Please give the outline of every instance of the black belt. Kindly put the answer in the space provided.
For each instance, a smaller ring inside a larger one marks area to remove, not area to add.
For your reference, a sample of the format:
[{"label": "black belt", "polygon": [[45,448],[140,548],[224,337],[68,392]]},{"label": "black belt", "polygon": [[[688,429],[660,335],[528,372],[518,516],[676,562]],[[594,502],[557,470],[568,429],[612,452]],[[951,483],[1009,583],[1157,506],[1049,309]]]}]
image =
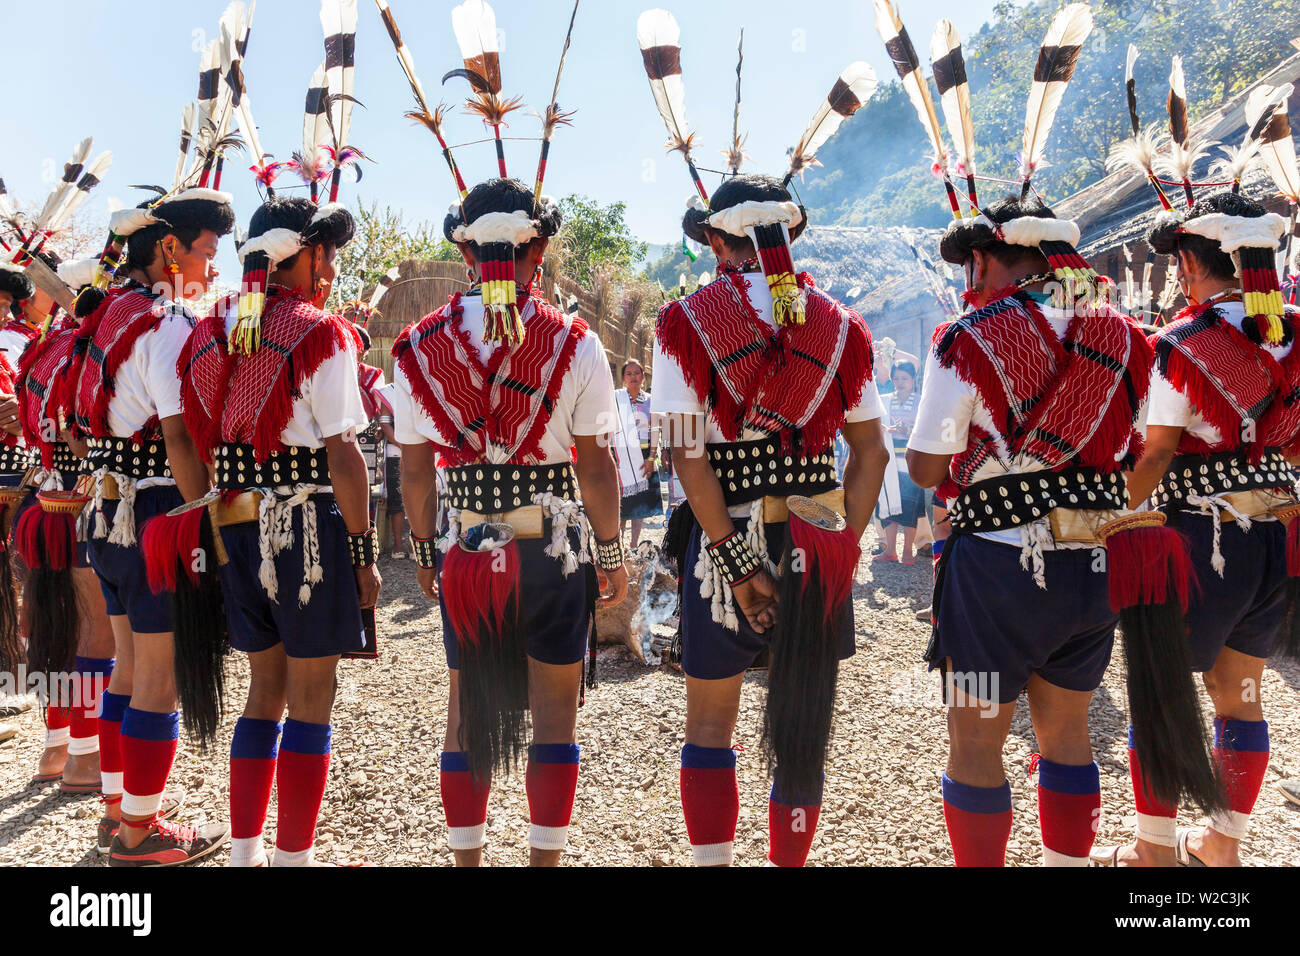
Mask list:
[{"label": "black belt", "polygon": [[979,481],[963,490],[948,508],[953,534],[969,534],[1004,530],[1030,523],[1046,516],[1054,509],[1107,511],[1127,508],[1127,489],[1121,472],[1103,473],[1091,467],[1078,467],[1057,471],[1039,471],[1001,476]]},{"label": "black belt", "polygon": [[32,467],[40,463],[38,457],[33,449],[0,445],[0,474],[11,474],[23,475]]},{"label": "black belt", "polygon": [[291,486],[297,484],[327,485],[331,483],[326,450],[294,446],[272,454],[261,463],[256,462],[252,445],[227,443],[218,446],[216,456],[216,486],[224,490],[237,490]]},{"label": "black belt", "polygon": [[530,466],[517,464],[490,465],[485,463],[446,469],[448,507],[488,514],[501,513],[534,503],[534,496],[548,492],[564,499],[577,500],[577,488],[571,463]]},{"label": "black belt", "polygon": [[1267,449],[1259,463],[1250,464],[1244,451],[1237,451],[1207,455],[1185,454],[1174,457],[1164,478],[1154,492],[1154,499],[1159,507],[1185,508],[1185,500],[1189,495],[1212,496],[1250,490],[1280,488],[1293,491],[1296,478],[1293,468],[1279,449]]},{"label": "black belt", "polygon": [[91,471],[91,466],[89,461],[76,455],[67,443],[57,443],[52,447],[51,460],[51,469],[59,472],[66,477],[74,477]]},{"label": "black belt", "polygon": [[92,471],[105,467],[111,472],[137,480],[159,477],[172,478],[162,438],[147,439],[139,444],[128,438],[109,437],[105,438],[92,438],[87,441],[90,447],[87,460]]},{"label": "black belt", "polygon": [[812,496],[839,488],[833,448],[813,457],[794,452],[782,452],[779,441],[773,437],[749,441],[710,444],[706,447],[710,463],[720,483],[728,507],[751,502],[764,496],[787,496],[793,494]]}]

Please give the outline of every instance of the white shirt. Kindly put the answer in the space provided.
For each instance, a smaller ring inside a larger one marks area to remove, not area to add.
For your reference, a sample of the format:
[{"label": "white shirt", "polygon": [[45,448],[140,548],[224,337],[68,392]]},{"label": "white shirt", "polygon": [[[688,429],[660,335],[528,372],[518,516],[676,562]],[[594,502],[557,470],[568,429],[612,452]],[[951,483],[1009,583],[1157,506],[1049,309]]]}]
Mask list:
[{"label": "white shirt", "polygon": [[[346,347],[327,359],[303,381],[293,402],[293,414],[281,434],[281,441],[287,446],[296,446],[318,449],[324,446],[324,439],[365,428],[369,420],[361,401],[357,351],[349,336]],[[227,336],[231,333],[237,320],[237,309],[226,311],[225,320]]]},{"label": "white shirt", "polygon": [[[927,355],[921,395],[915,424],[907,448],[934,455],[954,455],[966,452],[971,425],[975,425],[987,433],[998,437],[999,445],[1006,440],[973,385],[959,378],[955,369],[941,367],[932,349]],[[1017,454],[1008,465],[991,457],[981,465],[971,480],[977,481],[1023,471],[1037,470],[1039,466]],[[1058,339],[1063,339],[1074,312],[1054,308],[1049,304],[1040,304],[1043,313]],[[1021,546],[1021,535],[1018,527],[1007,530],[979,533],[985,539]],[[1146,405],[1138,415],[1137,427],[1140,433],[1145,431]]]},{"label": "white shirt", "polygon": [[[653,388],[651,410],[654,415],[678,414],[705,415],[706,408],[686,382],[679,363],[662,350],[660,343],[656,340],[652,364]],[[883,414],[882,404],[874,381],[867,381],[858,404],[846,413],[845,423],[855,423],[881,418]],[[760,319],[771,328],[777,327],[771,316],[771,292],[761,274],[756,274],[758,280],[749,282],[748,300]],[[708,443],[726,442],[725,436],[710,412],[704,440]],[[752,440],[763,436],[762,432],[746,427],[738,440]]]},{"label": "white shirt", "polygon": [[[1180,427],[1190,436],[1212,445],[1221,441],[1222,437],[1218,429],[1204,420],[1185,395],[1178,391],[1159,371],[1158,366],[1152,373],[1150,397],[1150,409],[1147,420],[1148,425]],[[1226,301],[1215,306],[1225,320],[1241,331],[1243,327],[1245,312],[1244,303],[1236,301]],[[1280,361],[1291,351],[1293,341],[1281,346],[1265,346],[1270,355]]]},{"label": "white shirt", "polygon": [[[620,423],[615,404],[613,381],[603,345],[594,330],[590,330],[577,344],[571,363],[564,376],[554,409],[539,444],[544,464],[571,463],[575,436],[609,436],[618,429]],[[427,440],[445,446],[454,445],[457,435],[443,435],[413,396],[410,383],[401,367],[396,365],[394,375],[395,388],[385,394],[391,396],[395,436],[400,444],[419,444]],[[480,297],[463,296],[461,327],[478,347],[480,358],[486,363],[496,343],[483,342],[483,307]]]},{"label": "white shirt", "polygon": [[32,340],[27,336],[15,331],[7,325],[4,329],[0,329],[0,351],[16,374],[19,362],[23,352]]}]

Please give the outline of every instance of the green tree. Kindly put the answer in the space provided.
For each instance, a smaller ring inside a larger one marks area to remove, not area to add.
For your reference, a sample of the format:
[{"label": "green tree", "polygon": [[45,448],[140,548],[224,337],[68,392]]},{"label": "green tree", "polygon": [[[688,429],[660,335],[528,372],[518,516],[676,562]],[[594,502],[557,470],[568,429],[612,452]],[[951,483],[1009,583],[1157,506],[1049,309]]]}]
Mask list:
[{"label": "green tree", "polygon": [[597,271],[605,267],[612,267],[621,273],[630,271],[646,254],[647,244],[636,240],[626,222],[626,204],[622,202],[603,204],[585,196],[574,194],[559,200],[563,215],[563,224],[557,238],[562,246],[566,274],[582,286],[590,285]]},{"label": "green tree", "polygon": [[337,276],[331,298],[333,306],[360,296],[391,268],[408,259],[460,261],[459,250],[443,238],[441,226],[423,222],[408,226],[401,212],[386,206],[381,211],[376,202],[369,205],[361,204],[354,212],[356,228],[353,240],[337,253],[336,262]]},{"label": "green tree", "polygon": [[712,273],[716,271],[716,260],[711,251],[707,250],[701,252],[693,263],[678,244],[666,246],[658,258],[646,264],[644,271],[646,279],[660,287],[669,299],[676,297],[681,274],[685,273],[690,278],[689,283],[693,288],[696,279],[704,272]]}]

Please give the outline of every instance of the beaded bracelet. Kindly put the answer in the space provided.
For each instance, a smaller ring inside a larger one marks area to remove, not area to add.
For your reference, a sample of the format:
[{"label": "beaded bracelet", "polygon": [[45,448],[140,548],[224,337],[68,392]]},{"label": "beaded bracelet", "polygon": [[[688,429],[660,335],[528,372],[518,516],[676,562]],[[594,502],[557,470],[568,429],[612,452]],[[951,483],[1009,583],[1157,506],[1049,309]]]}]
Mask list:
[{"label": "beaded bracelet", "polygon": [[421,538],[411,534],[412,548],[419,568],[436,568],[437,544],[437,538]]},{"label": "beaded bracelet", "polygon": [[379,549],[377,531],[373,525],[361,534],[353,534],[349,533],[348,537],[353,567],[358,569],[371,567],[377,563]]},{"label": "beaded bracelet", "polygon": [[606,572],[616,570],[624,565],[625,557],[621,536],[602,543],[599,539],[596,543],[596,556],[599,567]]},{"label": "beaded bracelet", "polygon": [[734,530],[731,535],[709,545],[708,550],[711,559],[729,585],[733,588],[753,576],[760,569],[760,560],[748,546],[740,532]]}]

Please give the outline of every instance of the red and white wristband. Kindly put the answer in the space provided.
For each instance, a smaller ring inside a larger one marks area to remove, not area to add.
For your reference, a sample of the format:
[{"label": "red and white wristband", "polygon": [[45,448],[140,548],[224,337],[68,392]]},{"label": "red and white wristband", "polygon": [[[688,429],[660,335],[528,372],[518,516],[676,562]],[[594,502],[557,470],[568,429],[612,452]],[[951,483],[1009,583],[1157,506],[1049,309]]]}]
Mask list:
[{"label": "red and white wristband", "polygon": [[750,579],[761,567],[760,559],[747,545],[741,532],[733,531],[730,535],[708,546],[709,557],[728,584],[733,588],[741,583]]}]

